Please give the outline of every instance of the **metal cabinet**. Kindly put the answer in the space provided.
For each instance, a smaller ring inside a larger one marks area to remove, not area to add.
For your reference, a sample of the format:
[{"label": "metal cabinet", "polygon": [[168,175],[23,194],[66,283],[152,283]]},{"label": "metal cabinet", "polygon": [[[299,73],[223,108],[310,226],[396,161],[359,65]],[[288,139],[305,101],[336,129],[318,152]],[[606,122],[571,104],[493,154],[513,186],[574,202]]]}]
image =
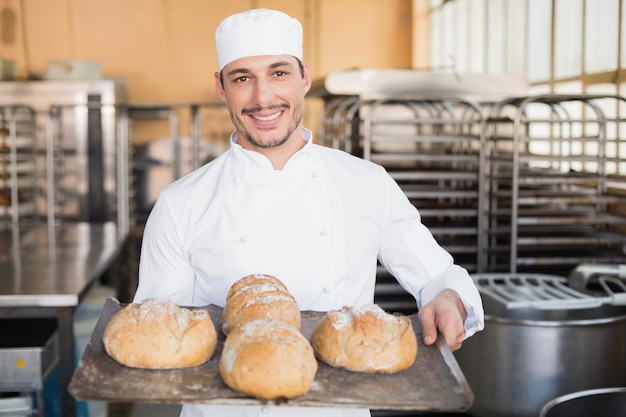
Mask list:
[{"label": "metal cabinet", "polygon": [[[0,106],[14,107],[18,104],[32,109],[28,123],[22,123],[21,131],[27,131],[35,153],[33,175],[36,179],[40,197],[37,203],[37,214],[55,223],[65,220],[98,222],[115,221],[123,232],[128,229],[129,174],[128,130],[125,124],[125,86],[121,80],[96,80],[92,81],[33,81],[0,83]],[[22,133],[18,131],[19,141],[24,139]],[[22,156],[21,144],[17,151]]]}]

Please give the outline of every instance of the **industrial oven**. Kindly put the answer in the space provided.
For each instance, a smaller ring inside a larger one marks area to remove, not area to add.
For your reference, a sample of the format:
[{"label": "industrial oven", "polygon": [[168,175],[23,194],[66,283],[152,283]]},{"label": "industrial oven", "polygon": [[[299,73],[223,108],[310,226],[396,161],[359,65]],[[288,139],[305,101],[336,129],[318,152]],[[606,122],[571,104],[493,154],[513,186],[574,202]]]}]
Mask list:
[{"label": "industrial oven", "polygon": [[44,218],[55,225],[63,221],[116,222],[122,231],[127,230],[129,221],[129,147],[124,104],[126,100],[125,83],[121,80],[93,80],[89,81],[25,81],[0,83],[0,144],[4,150],[0,170],[3,180],[0,191],[4,203],[0,209],[0,218],[3,224],[32,221]]}]

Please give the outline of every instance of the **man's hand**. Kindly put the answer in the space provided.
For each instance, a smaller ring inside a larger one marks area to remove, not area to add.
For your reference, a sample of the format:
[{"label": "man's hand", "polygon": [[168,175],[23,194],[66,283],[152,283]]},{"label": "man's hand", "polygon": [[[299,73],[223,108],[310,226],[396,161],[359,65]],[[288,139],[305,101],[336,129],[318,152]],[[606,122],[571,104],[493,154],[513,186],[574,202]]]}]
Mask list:
[{"label": "man's hand", "polygon": [[461,346],[464,339],[464,321],[467,314],[463,304],[455,291],[450,289],[447,289],[438,294],[435,298],[419,310],[418,317],[423,327],[424,345],[430,345],[436,342],[438,331],[439,331],[452,351],[458,350]]}]

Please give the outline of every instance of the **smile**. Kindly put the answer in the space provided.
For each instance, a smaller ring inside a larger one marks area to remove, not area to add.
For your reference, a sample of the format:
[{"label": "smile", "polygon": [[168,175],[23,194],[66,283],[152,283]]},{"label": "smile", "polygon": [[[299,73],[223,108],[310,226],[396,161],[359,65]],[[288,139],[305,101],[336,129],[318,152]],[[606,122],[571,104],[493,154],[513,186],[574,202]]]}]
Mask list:
[{"label": "smile", "polygon": [[267,121],[271,121],[277,119],[282,113],[282,111],[280,111],[273,114],[267,116],[263,116],[251,115],[254,119],[265,122]]}]

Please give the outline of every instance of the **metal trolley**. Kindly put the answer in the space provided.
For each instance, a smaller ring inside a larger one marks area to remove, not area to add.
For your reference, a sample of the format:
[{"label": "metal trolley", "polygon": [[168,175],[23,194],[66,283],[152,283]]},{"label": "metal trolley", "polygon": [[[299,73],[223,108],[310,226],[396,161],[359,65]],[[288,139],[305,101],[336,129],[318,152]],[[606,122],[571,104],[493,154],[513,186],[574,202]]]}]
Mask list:
[{"label": "metal trolley", "polygon": [[624,263],[626,238],[624,232],[626,217],[623,207],[626,185],[626,160],[619,156],[626,154],[626,143],[618,137],[624,120],[614,116],[625,101],[619,96],[565,95],[542,95],[505,100],[493,106],[486,117],[485,132],[485,150],[481,164],[484,168],[483,192],[486,196],[482,209],[481,270],[494,272],[539,271],[554,273],[566,273],[581,262]]}]

